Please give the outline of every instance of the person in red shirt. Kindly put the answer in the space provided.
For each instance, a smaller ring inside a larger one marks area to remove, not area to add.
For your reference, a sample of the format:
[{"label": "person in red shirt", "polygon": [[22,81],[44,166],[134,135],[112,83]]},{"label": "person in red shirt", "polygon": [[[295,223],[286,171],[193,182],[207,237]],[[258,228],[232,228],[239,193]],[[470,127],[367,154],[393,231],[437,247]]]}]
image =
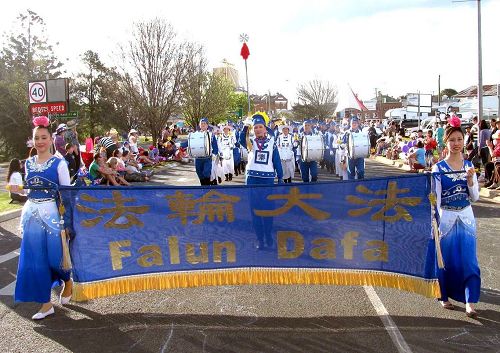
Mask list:
[{"label": "person in red shirt", "polygon": [[432,130],[428,130],[424,142],[425,152],[425,156],[427,167],[432,167],[434,160],[434,151],[437,147],[437,141],[433,138],[433,134]]}]

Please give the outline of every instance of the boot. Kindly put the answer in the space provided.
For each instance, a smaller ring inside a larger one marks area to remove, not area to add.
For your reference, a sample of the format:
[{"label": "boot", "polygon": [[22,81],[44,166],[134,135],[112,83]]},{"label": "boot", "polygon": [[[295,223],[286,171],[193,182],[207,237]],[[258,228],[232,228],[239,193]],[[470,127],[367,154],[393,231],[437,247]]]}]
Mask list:
[{"label": "boot", "polygon": [[233,176],[232,173],[229,173],[229,181],[232,181]]},{"label": "boot", "polygon": [[291,177],[287,179],[288,181],[288,183],[292,183],[292,178]]},{"label": "boot", "polygon": [[229,174],[225,174],[225,181],[228,181],[229,180],[228,175]]},{"label": "boot", "polygon": [[[218,185],[219,184],[223,183],[222,182],[222,181],[221,177],[217,177]],[[216,186],[217,184],[217,183],[215,184]]]}]

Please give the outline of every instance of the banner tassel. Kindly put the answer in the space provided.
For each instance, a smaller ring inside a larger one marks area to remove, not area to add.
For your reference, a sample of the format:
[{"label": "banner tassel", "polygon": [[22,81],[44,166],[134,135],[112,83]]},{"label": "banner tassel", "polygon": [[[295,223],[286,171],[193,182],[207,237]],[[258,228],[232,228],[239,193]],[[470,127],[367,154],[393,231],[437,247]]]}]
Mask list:
[{"label": "banner tassel", "polygon": [[429,199],[431,203],[432,215],[432,226],[435,243],[438,268],[443,269],[444,269],[444,258],[443,260],[440,244],[440,234],[439,229],[436,218],[436,211],[437,199],[435,194],[431,193],[429,196]]}]

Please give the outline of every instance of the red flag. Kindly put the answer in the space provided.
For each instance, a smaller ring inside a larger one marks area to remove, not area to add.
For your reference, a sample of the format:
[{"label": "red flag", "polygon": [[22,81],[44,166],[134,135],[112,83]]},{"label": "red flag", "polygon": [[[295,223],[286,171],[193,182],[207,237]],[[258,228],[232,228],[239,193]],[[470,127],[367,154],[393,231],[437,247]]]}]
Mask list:
[{"label": "red flag", "polygon": [[240,54],[243,58],[244,60],[248,60],[247,59],[250,54],[249,49],[246,43],[243,43],[243,45],[241,49]]}]

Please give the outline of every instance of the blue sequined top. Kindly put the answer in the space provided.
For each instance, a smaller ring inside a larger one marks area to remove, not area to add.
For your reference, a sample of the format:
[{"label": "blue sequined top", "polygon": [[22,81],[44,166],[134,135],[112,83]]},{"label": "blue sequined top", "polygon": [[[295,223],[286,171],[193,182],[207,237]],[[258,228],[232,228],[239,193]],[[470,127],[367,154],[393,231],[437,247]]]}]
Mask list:
[{"label": "blue sequined top", "polygon": [[34,187],[54,187],[59,185],[58,166],[62,159],[53,156],[43,163],[38,165],[37,160],[37,156],[34,156],[26,160],[25,168],[26,172],[26,188],[29,189],[28,194],[28,198],[35,201],[52,200],[56,198],[57,189],[50,190],[44,189],[31,189]]},{"label": "blue sequined top", "polygon": [[[442,192],[441,190],[441,209],[460,210],[470,205],[469,191],[466,174],[464,171],[463,173],[445,174],[440,175]],[[435,164],[438,168],[439,172],[453,172],[453,169],[443,160]],[[471,162],[466,160],[464,163],[463,169],[473,167]]]}]

